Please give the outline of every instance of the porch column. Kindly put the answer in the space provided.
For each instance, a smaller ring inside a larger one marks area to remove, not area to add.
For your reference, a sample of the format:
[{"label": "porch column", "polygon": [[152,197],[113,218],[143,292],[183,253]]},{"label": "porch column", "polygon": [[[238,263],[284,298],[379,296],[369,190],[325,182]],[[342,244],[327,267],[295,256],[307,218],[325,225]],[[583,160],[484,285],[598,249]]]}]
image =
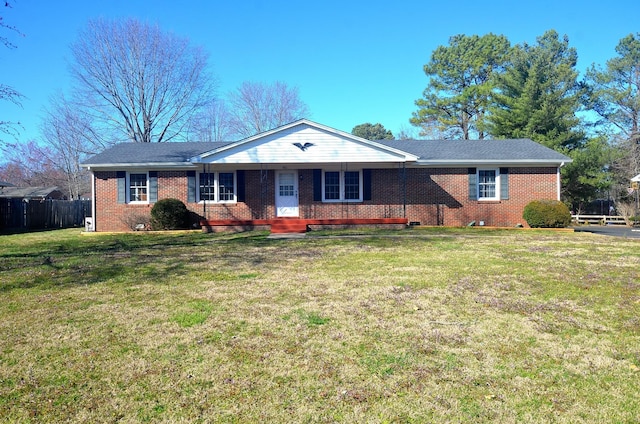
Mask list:
[{"label": "porch column", "polygon": [[92,216],[92,220],[91,231],[96,231],[96,223],[97,225],[96,216],[96,192],[95,185],[96,183],[94,171],[91,171],[91,202]]},{"label": "porch column", "polygon": [[401,184],[402,199],[403,207],[403,218],[406,218],[407,214],[406,215],[407,203],[407,186],[406,167],[406,163],[402,161],[399,165],[399,176]]}]

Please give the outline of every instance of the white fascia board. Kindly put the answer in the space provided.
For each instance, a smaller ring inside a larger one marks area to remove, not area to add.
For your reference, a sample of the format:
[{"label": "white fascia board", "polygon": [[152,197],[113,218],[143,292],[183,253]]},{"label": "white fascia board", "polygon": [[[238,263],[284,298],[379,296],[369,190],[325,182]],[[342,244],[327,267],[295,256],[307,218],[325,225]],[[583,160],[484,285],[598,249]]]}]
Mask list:
[{"label": "white fascia board", "polygon": [[572,162],[571,158],[563,161],[557,160],[468,160],[464,161],[446,160],[436,160],[432,161],[426,160],[419,160],[413,165],[420,167],[434,166],[439,167],[465,166],[476,165],[505,165],[528,166],[548,166],[550,165],[559,166]]}]

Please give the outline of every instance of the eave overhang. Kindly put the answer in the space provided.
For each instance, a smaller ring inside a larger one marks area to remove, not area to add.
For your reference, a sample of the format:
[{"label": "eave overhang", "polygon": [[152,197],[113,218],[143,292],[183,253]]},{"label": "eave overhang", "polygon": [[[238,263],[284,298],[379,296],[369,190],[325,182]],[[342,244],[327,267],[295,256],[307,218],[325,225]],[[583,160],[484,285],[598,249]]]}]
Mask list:
[{"label": "eave overhang", "polygon": [[571,159],[563,160],[539,160],[541,159],[533,160],[521,159],[517,160],[495,159],[482,159],[480,160],[417,160],[413,166],[424,167],[464,167],[471,166],[494,165],[532,166],[562,166],[573,161]]},{"label": "eave overhang", "polygon": [[96,164],[86,163],[79,165],[88,170],[112,170],[135,169],[193,169],[197,168],[197,165],[190,162],[140,162],[138,163],[106,163]]}]

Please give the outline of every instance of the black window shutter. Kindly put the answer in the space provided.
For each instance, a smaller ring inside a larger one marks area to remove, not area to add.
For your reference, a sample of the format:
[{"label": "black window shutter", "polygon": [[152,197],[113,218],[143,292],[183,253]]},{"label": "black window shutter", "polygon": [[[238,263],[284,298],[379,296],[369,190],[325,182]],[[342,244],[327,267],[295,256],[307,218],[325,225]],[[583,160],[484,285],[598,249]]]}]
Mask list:
[{"label": "black window shutter", "polygon": [[187,201],[188,203],[192,203],[196,202],[196,172],[194,171],[187,171]]},{"label": "black window shutter", "polygon": [[363,200],[372,200],[372,181],[371,183],[372,170],[370,169],[363,169]]},{"label": "black window shutter", "polygon": [[468,174],[469,196],[469,200],[477,200],[477,173],[476,168],[468,168]]},{"label": "black window shutter", "polygon": [[316,201],[322,201],[322,170],[320,169],[313,169],[313,200]]},{"label": "black window shutter", "polygon": [[246,197],[245,186],[245,171],[243,170],[240,170],[236,171],[237,193],[237,201],[240,202],[245,202]]},{"label": "black window shutter", "polygon": [[117,171],[116,175],[117,181],[117,203],[126,203],[126,171]]},{"label": "black window shutter", "polygon": [[149,171],[149,201],[150,203],[154,203],[158,201],[158,175],[157,171]]},{"label": "black window shutter", "polygon": [[509,198],[509,168],[500,168],[500,198],[504,200],[508,200]]}]

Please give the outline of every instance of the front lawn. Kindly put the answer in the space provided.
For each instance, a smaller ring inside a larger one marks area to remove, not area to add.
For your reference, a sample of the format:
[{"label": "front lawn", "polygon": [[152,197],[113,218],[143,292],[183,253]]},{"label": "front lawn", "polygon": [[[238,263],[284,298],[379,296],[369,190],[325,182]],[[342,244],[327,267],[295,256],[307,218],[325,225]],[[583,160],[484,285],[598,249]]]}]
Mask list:
[{"label": "front lawn", "polygon": [[405,231],[343,236],[312,236],[297,240],[270,240],[261,232],[219,235],[195,233],[80,236],[78,229],[0,236],[0,422],[469,422],[636,422],[640,409],[640,242],[567,232],[416,229]]}]

